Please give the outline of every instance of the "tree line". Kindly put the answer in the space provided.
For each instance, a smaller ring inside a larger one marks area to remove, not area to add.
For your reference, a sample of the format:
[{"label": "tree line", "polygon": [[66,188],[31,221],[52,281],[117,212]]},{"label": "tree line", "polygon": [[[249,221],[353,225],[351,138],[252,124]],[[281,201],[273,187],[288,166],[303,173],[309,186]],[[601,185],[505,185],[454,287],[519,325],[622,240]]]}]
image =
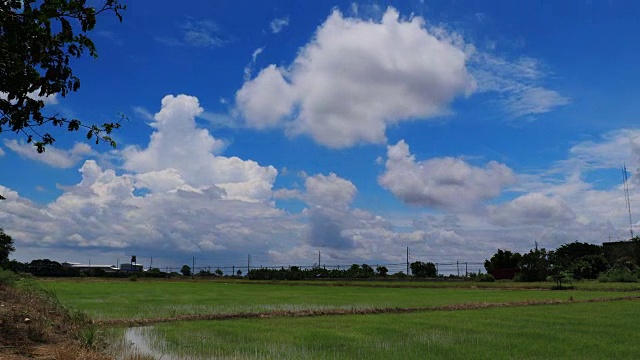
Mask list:
[{"label": "tree line", "polygon": [[640,277],[640,271],[638,265],[640,261],[640,237],[636,237],[628,241],[611,243],[608,247],[576,241],[571,243],[564,244],[555,250],[548,251],[544,248],[538,249],[537,247],[524,254],[507,250],[500,249],[489,259],[485,261],[484,266],[487,272],[497,279],[509,278],[518,281],[531,282],[553,280],[560,285],[564,282],[585,279],[598,279],[602,281],[629,281],[636,282]]}]

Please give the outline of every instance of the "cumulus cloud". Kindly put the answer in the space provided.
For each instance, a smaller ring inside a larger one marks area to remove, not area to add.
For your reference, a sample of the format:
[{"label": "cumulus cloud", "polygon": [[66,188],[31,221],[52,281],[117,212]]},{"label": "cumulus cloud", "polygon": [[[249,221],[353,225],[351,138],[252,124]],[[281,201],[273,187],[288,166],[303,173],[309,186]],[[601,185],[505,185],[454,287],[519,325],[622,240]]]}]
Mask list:
[{"label": "cumulus cloud", "polygon": [[275,34],[280,33],[283,29],[289,25],[289,19],[288,17],[285,17],[281,18],[276,18],[274,19],[270,22],[270,26],[271,32]]},{"label": "cumulus cloud", "polygon": [[0,192],[8,199],[3,201],[0,211],[0,220],[15,238],[19,247],[44,248],[72,248],[77,247],[97,249],[96,253],[121,249],[137,249],[145,254],[153,253],[170,259],[172,255],[182,253],[221,250],[241,252],[249,246],[260,248],[273,238],[287,238],[287,233],[296,228],[295,224],[282,219],[276,223],[272,223],[274,219],[283,217],[283,213],[268,204],[226,199],[223,190],[213,185],[196,188],[185,185],[167,192],[155,192],[140,196],[134,194],[136,178],[131,174],[117,175],[112,169],[103,169],[92,160],[87,160],[81,168],[82,179],[78,184],[64,189],[64,193],[48,206],[35,204],[19,196],[15,191],[0,187]]},{"label": "cumulus cloud", "polygon": [[236,104],[243,115],[248,126],[253,128],[260,129],[271,127],[279,124],[282,119],[290,113],[297,96],[291,86],[284,78],[282,73],[284,70],[280,69],[274,65],[270,65],[269,67],[262,69],[256,78],[245,83],[236,95]]},{"label": "cumulus cloud", "polygon": [[125,169],[136,173],[139,180],[137,184],[155,190],[166,190],[169,185],[187,184],[194,187],[213,185],[224,189],[227,197],[249,201],[263,201],[271,198],[271,189],[277,175],[277,170],[271,166],[264,167],[251,160],[243,160],[236,157],[219,156],[215,153],[225,146],[225,142],[214,138],[209,132],[196,126],[195,117],[203,112],[197,98],[184,95],[163,97],[161,110],[155,114],[151,126],[155,129],[146,148],[130,146],[122,151]]},{"label": "cumulus cloud", "polygon": [[349,234],[353,216],[350,211],[349,207],[357,192],[355,184],[332,173],[327,176],[320,174],[308,177],[305,182],[305,189],[304,200],[310,206],[306,211],[309,218],[310,229],[309,234],[309,244],[313,246],[336,248],[352,248],[354,244],[353,239]]},{"label": "cumulus cloud", "polygon": [[307,178],[305,184],[306,190],[305,199],[307,203],[316,206],[326,207],[345,208],[352,202],[357,192],[355,185],[349,181],[339,177],[335,173],[331,173],[327,176],[320,174],[313,176]]},{"label": "cumulus cloud", "polygon": [[388,146],[387,157],[385,165],[385,172],[377,179],[381,185],[389,190],[397,197],[407,204],[446,209],[460,209],[471,208],[479,202],[497,197],[505,186],[515,182],[515,177],[511,169],[505,165],[492,161],[483,168],[473,166],[460,159],[448,157],[444,158],[435,158],[424,161],[416,161],[415,156],[410,153],[408,144],[401,140],[395,145]]},{"label": "cumulus cloud", "polygon": [[250,127],[258,128],[285,126],[290,135],[308,134],[318,143],[337,148],[350,146],[359,143],[381,143],[385,141],[385,130],[388,125],[405,120],[428,118],[448,113],[448,105],[456,96],[470,94],[475,88],[475,83],[466,68],[467,53],[451,42],[454,37],[442,32],[436,35],[428,31],[422,18],[416,16],[404,21],[395,9],[389,8],[379,22],[345,17],[336,9],[318,29],[313,39],[299,53],[293,64],[286,68],[272,65],[264,69],[253,79],[246,82],[236,94],[236,105]]},{"label": "cumulus cloud", "polygon": [[540,193],[530,193],[519,197],[505,204],[490,207],[490,221],[496,224],[504,226],[515,225],[536,225],[553,226],[570,222],[576,219],[576,216],[566,201],[558,196],[550,196]]},{"label": "cumulus cloud", "polygon": [[41,162],[52,167],[61,168],[70,168],[74,166],[80,161],[93,153],[93,151],[89,145],[85,143],[76,143],[71,149],[65,150],[57,148],[52,146],[48,146],[45,152],[40,154],[32,144],[29,144],[15,140],[5,140],[4,145],[21,156],[32,160]]}]

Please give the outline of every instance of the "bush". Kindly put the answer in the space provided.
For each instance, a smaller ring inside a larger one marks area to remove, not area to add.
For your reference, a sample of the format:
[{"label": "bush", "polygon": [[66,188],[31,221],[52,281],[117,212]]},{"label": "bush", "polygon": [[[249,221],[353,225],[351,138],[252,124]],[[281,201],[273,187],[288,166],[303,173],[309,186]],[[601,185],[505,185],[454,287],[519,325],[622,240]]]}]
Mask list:
[{"label": "bush", "polygon": [[639,278],[639,274],[626,268],[615,268],[603,274],[598,277],[599,282],[638,282]]},{"label": "bush", "polygon": [[476,281],[481,282],[495,282],[495,279],[493,275],[489,274],[478,274],[475,278]]},{"label": "bush", "polygon": [[18,275],[15,273],[9,270],[5,270],[0,268],[0,285],[11,286],[15,285],[15,284],[18,279]]}]

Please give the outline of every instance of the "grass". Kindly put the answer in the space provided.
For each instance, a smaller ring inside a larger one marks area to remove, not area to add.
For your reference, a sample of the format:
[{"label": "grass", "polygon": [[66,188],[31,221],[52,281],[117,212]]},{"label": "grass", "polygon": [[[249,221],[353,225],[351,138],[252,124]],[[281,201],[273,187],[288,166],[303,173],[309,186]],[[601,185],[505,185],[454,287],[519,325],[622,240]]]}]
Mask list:
[{"label": "grass", "polygon": [[[263,284],[213,281],[203,282],[141,281],[135,282],[114,280],[98,281],[67,281],[46,282],[46,286],[57,295],[61,303],[87,313],[95,319],[142,318],[173,317],[183,315],[252,312],[287,311],[335,309],[359,309],[389,307],[424,307],[479,302],[505,302],[554,299],[567,300],[570,296],[577,300],[608,297],[617,297],[623,294],[601,290],[595,291],[575,290],[555,291],[532,289],[516,289],[490,290],[458,286],[456,282],[453,288],[366,286],[292,286],[284,284]],[[633,295],[637,293],[629,292],[623,295]]]},{"label": "grass", "polygon": [[637,357],[637,341],[632,335],[640,331],[640,325],[631,314],[636,313],[639,301],[619,301],[610,303],[578,303],[558,305],[484,309],[464,311],[348,316],[332,316],[313,318],[285,318],[253,319],[220,322],[204,321],[176,322],[143,329],[146,338],[160,353],[176,355],[180,358],[271,359],[468,359],[631,359]]}]

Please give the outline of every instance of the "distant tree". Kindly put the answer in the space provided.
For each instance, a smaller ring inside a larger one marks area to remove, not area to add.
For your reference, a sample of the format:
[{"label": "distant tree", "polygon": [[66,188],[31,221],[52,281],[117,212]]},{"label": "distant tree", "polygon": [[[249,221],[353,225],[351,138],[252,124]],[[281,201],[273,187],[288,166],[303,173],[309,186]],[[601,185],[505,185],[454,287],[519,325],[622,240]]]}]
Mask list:
[{"label": "distant tree", "polygon": [[345,275],[349,278],[357,278],[359,277],[361,272],[361,268],[360,265],[356,264],[352,264],[350,268],[345,272]]},{"label": "distant tree", "polygon": [[166,275],[158,268],[151,268],[142,274],[146,277],[151,277],[158,278],[163,277]]},{"label": "distant tree", "polygon": [[199,273],[197,275],[201,277],[210,277],[214,275],[208,270],[202,269],[201,269]]},{"label": "distant tree", "polygon": [[242,276],[242,270],[238,269],[236,273],[237,276]]},{"label": "distant tree", "polygon": [[16,260],[11,260],[6,263],[6,269],[10,270],[17,273],[24,272],[28,272],[28,264],[20,262]]},{"label": "distant tree", "polygon": [[410,264],[410,268],[412,272],[413,276],[421,278],[432,277],[437,277],[437,271],[436,267],[434,263],[430,262],[425,263],[420,261],[417,261]]},{"label": "distant tree", "polygon": [[376,269],[377,274],[382,277],[386,277],[388,273],[388,269],[384,266],[377,266]]},{"label": "distant tree", "polygon": [[[70,60],[81,57],[86,51],[91,57],[97,57],[97,51],[93,41],[86,35],[95,28],[97,15],[106,12],[113,12],[121,22],[121,12],[127,7],[116,0],[103,0],[100,7],[87,6],[86,0],[2,0],[0,4],[0,133],[6,130],[24,135],[28,143],[33,143],[38,152],[44,152],[46,146],[54,143],[55,139],[48,131],[53,127],[65,127],[69,131],[87,130],[86,137],[97,142],[105,141],[115,147],[115,142],[109,135],[113,130],[120,127],[120,121],[95,125],[87,125],[74,118],[70,119],[56,114],[47,114],[43,112],[46,97],[58,94],[63,97],[80,89],[80,79],[73,74]],[[37,130],[44,127],[44,131]]]},{"label": "distant tree", "polygon": [[553,254],[553,252],[547,252],[545,248],[540,249],[530,250],[529,253],[524,254],[518,264],[521,272],[516,277],[517,280],[528,282],[545,281],[550,274],[551,266],[550,258]]},{"label": "distant tree", "polygon": [[55,261],[48,259],[38,259],[30,262],[27,267],[28,272],[36,276],[59,277],[68,275],[68,273],[64,267],[59,263]]},{"label": "distant tree", "polygon": [[1,227],[0,229],[0,267],[7,268],[9,260],[9,254],[16,250],[13,244],[13,240],[11,236],[5,233]]},{"label": "distant tree", "polygon": [[572,272],[574,278],[579,279],[585,278],[590,279],[596,279],[600,273],[606,271],[608,267],[608,263],[604,255],[604,250],[602,246],[586,243],[576,242],[565,244],[554,251],[552,261],[554,266],[560,266],[568,271]]},{"label": "distant tree", "polygon": [[602,254],[594,255],[586,255],[579,258],[573,262],[569,264],[569,268],[566,270],[570,271],[575,279],[597,279],[600,274],[604,272],[609,268],[609,264],[605,256]]},{"label": "distant tree", "polygon": [[396,273],[391,275],[392,277],[400,279],[403,279],[408,277],[409,276],[402,271],[400,271]]},{"label": "distant tree", "polygon": [[556,282],[555,289],[563,289],[563,283],[569,283],[573,280],[573,276],[572,272],[567,270],[561,266],[554,266],[551,271],[550,274],[551,279]]},{"label": "distant tree", "polygon": [[224,274],[222,270],[218,269],[216,269],[214,273],[218,276],[223,276]]},{"label": "distant tree", "polygon": [[517,268],[520,261],[522,257],[522,255],[518,253],[512,253],[511,251],[498,249],[496,253],[492,256],[490,260],[485,260],[484,266],[488,274],[490,273],[495,269],[513,269]]},{"label": "distant tree", "polygon": [[366,278],[373,277],[375,273],[374,269],[370,266],[366,264],[362,264],[361,268],[360,275],[359,277]]},{"label": "distant tree", "polygon": [[191,267],[185,264],[186,265],[183,265],[180,271],[183,276],[191,276]]}]

